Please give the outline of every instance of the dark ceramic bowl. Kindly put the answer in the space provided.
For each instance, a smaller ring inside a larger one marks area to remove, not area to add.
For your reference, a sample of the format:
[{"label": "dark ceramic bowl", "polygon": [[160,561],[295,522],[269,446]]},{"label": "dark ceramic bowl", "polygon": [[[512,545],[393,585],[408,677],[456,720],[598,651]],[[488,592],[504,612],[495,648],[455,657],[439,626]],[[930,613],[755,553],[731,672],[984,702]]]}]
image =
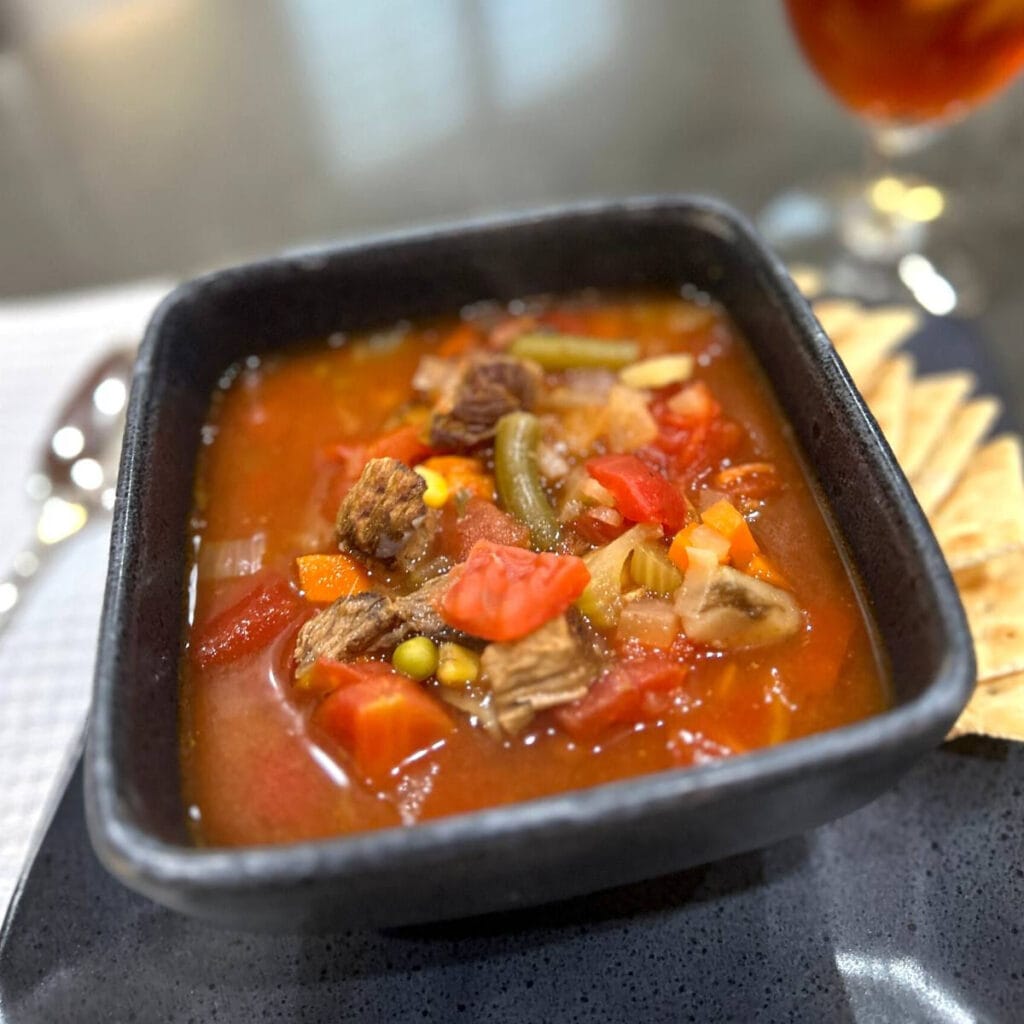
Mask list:
[{"label": "dark ceramic bowl", "polygon": [[[222,271],[182,286],[162,304],[148,328],[132,388],[98,658],[94,715],[86,760],[88,827],[101,861],[126,884],[177,910],[240,926],[313,927],[406,924],[533,904],[650,877],[769,843],[843,815],[876,796],[945,735],[968,696],[974,674],[971,644],[955,588],[909,487],[813,316],[777,261],[732,212],[710,201],[670,198],[591,205],[355,244]],[[178,668],[185,618],[186,531],[196,454],[209,396],[223,369],[240,357],[320,335],[455,310],[470,302],[592,287],[677,286],[687,281],[707,290],[723,303],[748,338],[770,379],[859,575],[892,670],[893,709],[868,721],[703,767],[666,772],[544,799],[348,838],[264,848],[200,849],[189,845],[178,778]]]}]

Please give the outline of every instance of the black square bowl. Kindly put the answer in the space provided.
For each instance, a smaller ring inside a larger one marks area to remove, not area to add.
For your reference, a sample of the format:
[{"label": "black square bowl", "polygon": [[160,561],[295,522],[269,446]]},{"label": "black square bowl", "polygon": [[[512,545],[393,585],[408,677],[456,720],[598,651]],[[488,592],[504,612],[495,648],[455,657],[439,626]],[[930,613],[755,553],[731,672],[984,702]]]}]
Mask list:
[{"label": "black square bowl", "polygon": [[[940,742],[968,697],[975,676],[972,648],[958,596],[933,536],[888,448],[809,309],[776,260],[736,215],[714,201],[659,198],[579,206],[303,253],[212,274],[177,289],[156,312],[142,345],[131,395],[98,656],[92,729],[86,756],[87,822],[100,860],[127,885],[174,909],[236,926],[284,928],[406,924],[533,904],[650,877],[770,843],[849,812],[882,792],[921,755]],[[891,668],[893,707],[871,720],[702,767],[665,772],[510,806],[350,837],[282,846],[236,849],[195,848],[188,840],[179,777],[178,738],[179,662],[185,623],[186,531],[200,431],[212,389],[225,367],[241,357],[322,335],[456,310],[470,302],[596,287],[678,286],[689,281],[720,299],[745,334],[767,374],[858,575]]]}]

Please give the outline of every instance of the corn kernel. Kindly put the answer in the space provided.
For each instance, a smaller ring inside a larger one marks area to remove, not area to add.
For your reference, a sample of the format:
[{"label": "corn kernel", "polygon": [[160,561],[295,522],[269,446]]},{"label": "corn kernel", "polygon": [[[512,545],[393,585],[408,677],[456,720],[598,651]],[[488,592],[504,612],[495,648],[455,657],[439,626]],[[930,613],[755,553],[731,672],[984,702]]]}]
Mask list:
[{"label": "corn kernel", "polygon": [[448,642],[440,645],[438,653],[438,663],[435,676],[442,685],[453,687],[460,686],[476,681],[480,670],[480,658],[475,652],[458,644]]},{"label": "corn kernel", "polygon": [[425,504],[431,508],[442,508],[447,501],[449,496],[449,487],[444,477],[439,473],[423,466],[418,466],[413,470],[426,482],[426,489],[422,496]]}]

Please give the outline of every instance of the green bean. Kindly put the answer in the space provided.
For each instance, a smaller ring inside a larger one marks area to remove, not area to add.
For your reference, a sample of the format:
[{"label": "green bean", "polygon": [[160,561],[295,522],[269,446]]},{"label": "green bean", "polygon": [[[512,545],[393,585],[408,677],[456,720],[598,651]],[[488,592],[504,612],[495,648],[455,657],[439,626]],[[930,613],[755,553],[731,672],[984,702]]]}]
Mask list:
[{"label": "green bean", "polygon": [[537,466],[536,451],[540,436],[540,423],[534,415],[524,412],[514,412],[503,416],[498,422],[495,443],[495,475],[498,493],[504,508],[526,525],[530,531],[532,547],[539,550],[552,550],[558,541],[559,531],[558,522],[542,487]]},{"label": "green bean", "polygon": [[636,342],[625,340],[611,340],[581,336],[550,333],[524,333],[515,338],[508,351],[514,356],[536,362],[545,370],[559,370],[575,368],[597,368],[620,369],[635,362],[639,354],[639,347]]}]

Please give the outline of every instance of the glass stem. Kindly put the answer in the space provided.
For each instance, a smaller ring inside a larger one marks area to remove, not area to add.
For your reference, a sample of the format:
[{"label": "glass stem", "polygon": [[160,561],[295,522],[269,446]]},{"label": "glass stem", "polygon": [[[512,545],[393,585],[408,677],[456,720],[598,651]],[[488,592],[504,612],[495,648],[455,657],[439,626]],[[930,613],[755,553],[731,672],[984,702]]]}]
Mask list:
[{"label": "glass stem", "polygon": [[928,223],[942,206],[941,193],[931,185],[899,171],[898,164],[900,158],[915,154],[935,137],[937,129],[929,124],[908,126],[868,123],[866,137],[865,178],[842,202],[839,217],[839,234],[844,245],[859,259],[868,263],[895,264],[906,255],[920,251],[928,237]]}]

